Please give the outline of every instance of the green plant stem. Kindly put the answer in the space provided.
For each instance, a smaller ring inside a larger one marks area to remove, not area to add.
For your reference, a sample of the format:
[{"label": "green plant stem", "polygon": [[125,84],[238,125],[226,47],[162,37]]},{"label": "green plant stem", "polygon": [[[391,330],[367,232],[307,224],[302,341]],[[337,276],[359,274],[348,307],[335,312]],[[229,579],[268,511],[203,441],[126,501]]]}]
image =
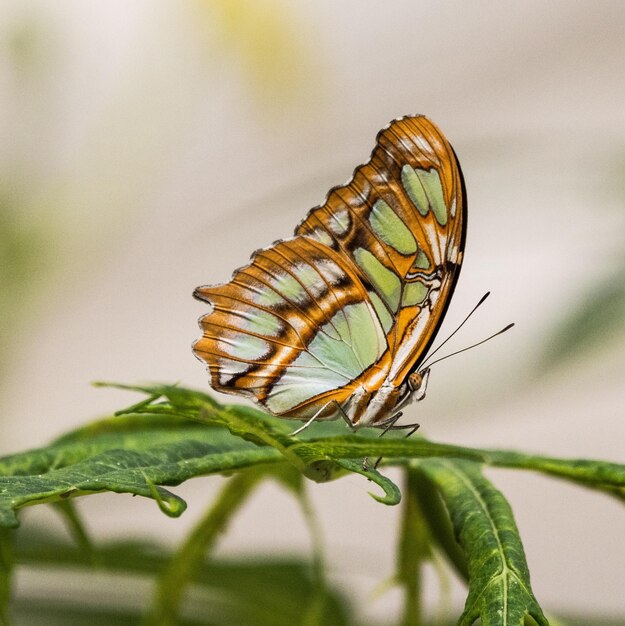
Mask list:
[{"label": "green plant stem", "polygon": [[402,509],[401,525],[398,552],[397,579],[404,589],[404,602],[403,613],[401,622],[402,626],[420,626],[423,622],[422,609],[422,565],[430,556],[428,529],[420,507],[418,495],[421,483],[425,480],[418,470],[413,468],[407,468],[405,472],[405,485]]},{"label": "green plant stem", "polygon": [[11,581],[14,562],[12,539],[11,531],[6,529],[0,528],[0,623],[3,626],[9,626],[11,623],[9,616],[9,604],[11,596]]},{"label": "green plant stem", "polygon": [[305,490],[300,490],[298,499],[307,524],[311,540],[312,548],[312,568],[314,591],[312,599],[303,616],[302,621],[303,626],[322,626],[326,609],[325,605],[327,600],[324,559],[323,550],[323,541],[320,528],[313,508]]},{"label": "green plant stem", "polygon": [[82,520],[77,512],[73,502],[69,500],[60,500],[53,505],[61,515],[76,543],[82,550],[84,554],[88,555],[94,565],[98,564],[95,547]]},{"label": "green plant stem", "polygon": [[256,486],[259,481],[265,477],[265,473],[257,471],[242,472],[229,479],[216,500],[195,528],[173,556],[168,566],[159,578],[152,608],[145,618],[144,623],[151,626],[173,626],[178,623],[178,611],[188,585],[217,538],[232,517]]}]

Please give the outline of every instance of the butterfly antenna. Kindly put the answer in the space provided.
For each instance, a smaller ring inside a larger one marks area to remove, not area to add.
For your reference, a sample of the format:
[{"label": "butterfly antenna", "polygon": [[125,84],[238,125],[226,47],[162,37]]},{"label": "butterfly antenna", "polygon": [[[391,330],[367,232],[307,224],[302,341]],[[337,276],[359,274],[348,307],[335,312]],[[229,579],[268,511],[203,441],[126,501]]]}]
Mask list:
[{"label": "butterfly antenna", "polygon": [[483,295],[479,301],[468,314],[465,318],[453,332],[435,349],[428,355],[424,362],[420,365],[420,369],[423,369],[426,365],[427,361],[443,347],[463,326],[475,312],[483,303],[490,295],[490,290]]},{"label": "butterfly antenna", "polygon": [[502,334],[510,329],[516,324],[510,322],[506,327],[486,338],[476,343],[464,348],[457,351],[453,352],[430,363],[428,367],[430,367],[435,364],[441,361],[466,351],[478,346],[492,339],[497,336]]}]

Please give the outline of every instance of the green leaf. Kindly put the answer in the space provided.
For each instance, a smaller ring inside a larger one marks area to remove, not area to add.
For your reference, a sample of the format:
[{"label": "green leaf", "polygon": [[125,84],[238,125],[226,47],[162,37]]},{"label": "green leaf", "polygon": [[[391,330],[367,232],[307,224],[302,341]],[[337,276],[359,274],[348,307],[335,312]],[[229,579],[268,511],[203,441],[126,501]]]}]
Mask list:
[{"label": "green leaf", "polygon": [[[6,168],[7,162],[3,161],[3,179],[0,185],[0,286],[0,310],[2,314],[2,323],[0,327],[0,373],[5,375],[5,368],[11,368],[14,351],[19,351],[22,328],[30,323],[33,305],[36,301],[36,296],[41,293],[41,287],[58,261],[59,254],[51,253],[48,227],[53,225],[42,219],[46,212],[33,211],[33,205],[27,200],[28,194],[22,189],[17,177],[12,176]],[[24,182],[30,177],[25,175]]]},{"label": "green leaf", "polygon": [[466,558],[462,549],[456,540],[448,512],[435,484],[421,470],[412,470],[418,473],[419,479],[413,480],[410,489],[412,496],[417,499],[419,511],[427,524],[430,537],[447,558],[461,579],[468,582],[468,572]]},{"label": "green leaf", "polygon": [[411,459],[442,457],[473,460],[493,465],[542,471],[625,499],[625,466],[597,461],[556,459],[499,450],[482,450],[431,442],[419,437],[409,439],[386,437],[381,439],[366,431],[346,436],[326,433],[345,433],[341,424],[314,425],[296,437],[289,434],[292,424],[249,408],[234,405],[222,406],[204,393],[169,385],[147,385],[140,387],[122,386],[148,394],[147,399],[114,416],[93,423],[67,434],[47,447],[0,459],[0,526],[16,526],[15,510],[27,505],[60,500],[107,490],[153,498],[168,515],[178,516],[184,511],[185,503],[163,487],[176,485],[194,476],[225,472],[286,461],[310,479],[320,482],[336,479],[348,471],[362,474],[383,488],[385,495],[376,499],[387,504],[396,504],[400,497],[398,488],[378,471],[367,472],[362,465],[364,458],[383,457],[383,465],[407,465]]},{"label": "green leaf", "polygon": [[[202,392],[166,385],[147,385],[140,387],[117,385],[123,388],[137,390],[150,395],[149,403],[143,402],[139,404],[147,414],[158,410],[161,418],[166,419],[185,414],[188,418],[228,427],[232,433],[261,445],[268,445],[276,448],[288,460],[310,478],[318,482],[332,480],[344,474],[345,467],[338,464],[340,459],[358,459],[384,457],[383,465],[406,465],[412,458],[443,457],[462,458],[496,466],[540,471],[623,497],[625,490],[625,465],[594,460],[572,459],[558,459],[512,451],[480,449],[431,442],[417,435],[407,439],[388,432],[383,439],[375,429],[364,429],[355,434],[345,434],[345,426],[339,422],[322,422],[313,424],[296,437],[289,435],[293,424],[252,408],[236,405],[221,405]],[[161,396],[168,398],[166,403],[154,403]]]},{"label": "green leaf", "polygon": [[625,465],[605,461],[582,459],[562,459],[502,450],[484,450],[483,454],[484,462],[494,466],[531,470],[536,471],[572,482],[582,486],[599,490],[614,496],[621,500],[625,500]]},{"label": "green leaf", "polygon": [[[83,599],[81,603],[48,598],[49,599],[18,599],[14,602],[13,611],[17,624],[45,624],[45,626],[94,626],[138,626],[141,616],[137,610],[122,608],[112,600],[104,607],[91,605]],[[179,626],[205,626],[206,622],[185,620],[179,623]]]},{"label": "green leaf", "polygon": [[[289,435],[293,428],[284,420],[280,420],[258,410],[241,405],[221,405],[202,392],[164,385],[129,386],[110,383],[97,383],[101,386],[109,386],[138,391],[149,394],[150,398],[118,413],[123,414],[132,412],[150,414],[156,412],[163,415],[181,416],[198,421],[210,426],[224,426],[234,435],[259,446],[268,445],[274,447],[289,461],[305,473],[308,467],[295,455],[288,450],[297,440]],[[161,397],[166,398],[166,402],[156,402]]]},{"label": "green leaf", "polygon": [[73,433],[48,447],[0,459],[0,526],[17,526],[16,510],[26,505],[55,501],[95,492],[108,491],[138,495],[155,499],[168,515],[179,516],[187,506],[183,501],[160,485],[174,486],[194,476],[225,472],[263,464],[279,462],[283,459],[277,451],[269,447],[261,448],[235,437],[225,431],[178,420],[177,424],[164,425],[160,416],[140,415],[122,418],[119,429],[117,419],[107,420],[88,427],[90,431],[100,433],[87,437],[84,430]]},{"label": "green leaf", "polygon": [[[293,424],[243,406],[221,405],[204,393],[169,385],[146,385],[139,387],[123,386],[146,394],[146,398],[113,416],[68,433],[48,447],[0,459],[0,524],[16,525],[15,513],[20,507],[46,501],[63,502],[64,515],[88,558],[89,537],[65,499],[104,490],[152,497],[169,515],[180,515],[186,504],[164,488],[198,475],[239,472],[231,484],[243,483],[217,503],[196,536],[191,536],[170,567],[175,576],[165,579],[165,604],[170,603],[172,619],[184,620],[172,610],[180,603],[181,593],[197,569],[192,587],[200,586],[205,560],[202,555],[248,490],[262,475],[272,474],[299,497],[315,536],[309,505],[302,490],[302,475],[321,483],[352,472],[362,475],[383,488],[384,496],[372,496],[386,504],[397,504],[402,496],[396,485],[377,470],[363,466],[364,458],[383,457],[382,466],[405,466],[414,476],[424,471],[428,478],[411,483],[408,497],[426,524],[410,534],[406,531],[400,554],[399,576],[414,601],[419,584],[413,572],[427,552],[413,549],[421,541],[437,541],[461,574],[469,573],[470,591],[461,624],[465,626],[481,616],[483,625],[516,625],[532,614],[540,625],[546,623],[532,594],[522,548],[509,507],[501,495],[479,472],[482,464],[545,472],[625,499],[625,465],[597,461],[557,459],[502,450],[484,450],[431,442],[419,436],[407,439],[390,436],[381,439],[367,429],[346,436],[344,424],[317,423],[296,436],[291,435]],[[325,623],[328,593],[324,582],[319,537],[312,536],[316,546],[306,605],[299,598],[299,617],[311,624]],[[418,624],[419,602],[408,602],[404,622]],[[453,530],[465,554],[459,551],[441,502],[451,514]],[[244,618],[231,623],[247,623]]]},{"label": "green leaf", "polygon": [[528,569],[523,548],[511,510],[503,495],[482,475],[480,465],[472,462],[447,459],[434,459],[417,463],[419,467],[433,480],[442,495],[450,514],[457,539],[466,554],[469,573],[469,592],[463,614],[459,621],[459,626],[470,626],[480,617],[482,626],[523,626],[525,617],[529,615],[541,626],[549,626],[531,590]]},{"label": "green leaf", "polygon": [[401,500],[401,491],[395,483],[383,475],[374,468],[364,466],[362,461],[356,462],[346,459],[340,459],[336,464],[350,472],[359,474],[365,477],[369,480],[375,483],[383,489],[385,495],[381,496],[370,492],[369,495],[377,501],[383,504],[390,505],[397,505]]},{"label": "green leaf", "polygon": [[539,371],[564,365],[596,349],[613,345],[615,336],[622,335],[625,312],[625,284],[622,279],[624,268],[622,264],[613,274],[593,283],[572,307],[567,308],[567,313],[544,343],[545,347],[542,366]]}]

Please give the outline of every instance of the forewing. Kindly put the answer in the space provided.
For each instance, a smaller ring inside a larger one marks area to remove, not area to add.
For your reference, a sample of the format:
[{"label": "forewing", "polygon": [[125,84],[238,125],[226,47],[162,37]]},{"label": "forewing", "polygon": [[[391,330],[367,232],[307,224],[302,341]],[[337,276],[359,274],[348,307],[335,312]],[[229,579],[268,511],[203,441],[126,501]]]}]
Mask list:
[{"label": "forewing", "polygon": [[212,310],[200,319],[203,335],[194,345],[194,353],[208,365],[212,387],[219,391],[250,396],[276,415],[300,418],[311,417],[316,411],[329,407],[324,415],[336,412],[336,403],[344,404],[354,392],[353,381],[378,361],[388,348],[385,335],[374,309],[352,263],[338,252],[310,238],[298,236],[257,252],[249,265],[236,271],[228,284],[197,288],[195,296],[212,304]]},{"label": "forewing", "polygon": [[461,171],[453,149],[437,127],[424,116],[397,119],[378,134],[376,146],[369,161],[357,168],[349,182],[330,191],[324,204],[311,210],[295,234],[315,239],[350,259],[375,309],[386,336],[392,358],[389,381],[399,386],[424,356],[438,330],[457,280],[462,260],[466,228],[466,199]]}]

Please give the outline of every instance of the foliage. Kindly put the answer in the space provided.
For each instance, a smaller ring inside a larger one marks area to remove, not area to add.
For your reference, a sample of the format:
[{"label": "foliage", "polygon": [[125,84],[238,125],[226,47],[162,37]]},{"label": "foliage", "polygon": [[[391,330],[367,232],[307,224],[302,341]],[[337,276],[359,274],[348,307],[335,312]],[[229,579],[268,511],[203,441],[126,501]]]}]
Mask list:
[{"label": "foliage", "polygon": [[623,319],[625,315],[625,285],[620,278],[625,268],[623,262],[617,264],[613,272],[594,281],[576,305],[566,312],[546,338],[541,371],[548,371],[579,358],[585,354],[596,352],[599,348],[614,344],[623,334]]},{"label": "foliage", "polygon": [[[371,495],[383,504],[403,506],[396,580],[404,590],[403,624],[427,624],[421,608],[421,566],[441,552],[469,588],[465,608],[457,623],[466,626],[480,619],[483,626],[548,623],[532,591],[522,543],[511,509],[502,493],[483,474],[482,467],[493,466],[532,470],[555,476],[625,500],[625,465],[597,461],[558,459],[499,450],[485,450],[435,443],[418,436],[407,439],[364,431],[347,435],[341,423],[316,423],[294,437],[291,424],[246,407],[220,404],[204,393],[173,386],[125,387],[147,394],[146,399],[115,415],[70,432],[47,447],[0,459],[0,565],[4,571],[0,593],[3,621],[8,625],[10,612],[33,621],[45,613],[47,623],[90,623],[136,623],[142,612],[144,624],[354,624],[345,599],[325,583],[322,551],[306,496],[305,479],[323,483],[356,472],[382,489]],[[138,495],[154,499],[163,512],[175,518],[184,512],[186,503],[168,489],[192,477],[210,474],[231,475],[215,502],[178,549],[171,554],[159,547],[133,542],[121,545],[93,546],[71,504],[74,497],[106,491]],[[311,561],[269,559],[222,562],[208,556],[218,537],[254,489],[266,479],[278,480],[300,503],[311,528],[316,549]],[[18,598],[10,608],[11,580],[15,568],[32,565],[83,570],[95,567],[118,574],[155,578],[154,594],[147,608],[104,608],[70,599],[25,601]],[[74,545],[52,536],[6,530],[18,526],[18,511],[24,506],[53,501],[74,532]],[[383,457],[379,467],[400,466],[406,480],[402,491],[369,460]]]}]

